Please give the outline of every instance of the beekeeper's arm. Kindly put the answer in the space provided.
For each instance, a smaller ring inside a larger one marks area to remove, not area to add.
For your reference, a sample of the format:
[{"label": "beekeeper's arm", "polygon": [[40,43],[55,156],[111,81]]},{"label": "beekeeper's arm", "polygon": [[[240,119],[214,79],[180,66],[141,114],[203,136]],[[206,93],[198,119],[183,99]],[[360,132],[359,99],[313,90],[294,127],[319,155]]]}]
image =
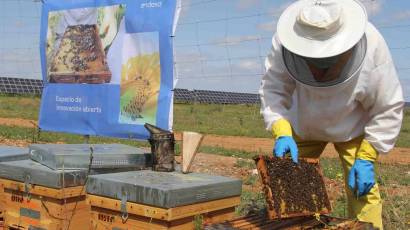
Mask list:
[{"label": "beekeeper's arm", "polygon": [[367,194],[375,184],[374,164],[379,153],[386,153],[393,148],[400,131],[403,115],[404,101],[402,91],[394,65],[392,58],[383,38],[379,35],[378,42],[378,47],[374,50],[370,50],[368,55],[375,55],[374,60],[376,67],[369,73],[364,92],[359,98],[365,110],[368,110],[369,121],[364,128],[365,136],[362,142],[353,165],[349,173],[348,183],[350,188],[360,196]]},{"label": "beekeeper's arm", "polygon": [[365,128],[365,136],[364,141],[368,143],[362,143],[362,151],[358,153],[358,158],[375,161],[378,153],[387,153],[393,148],[399,134],[402,122],[404,102],[402,90],[393,61],[388,48],[383,38],[380,35],[379,40],[378,48],[374,51],[376,68],[372,70],[369,75],[368,84],[361,102],[365,110],[367,110],[370,119]]},{"label": "beekeeper's arm", "polygon": [[265,61],[266,72],[262,79],[261,86],[259,92],[261,100],[261,113],[264,118],[266,129],[272,131],[273,136],[276,140],[274,152],[276,156],[282,157],[285,153],[290,151],[293,160],[297,163],[297,149],[296,144],[292,137],[292,130],[289,121],[286,119],[288,111],[292,104],[292,95],[295,88],[295,81],[289,77],[286,71],[282,56],[282,48],[275,35],[272,41],[272,49]]}]

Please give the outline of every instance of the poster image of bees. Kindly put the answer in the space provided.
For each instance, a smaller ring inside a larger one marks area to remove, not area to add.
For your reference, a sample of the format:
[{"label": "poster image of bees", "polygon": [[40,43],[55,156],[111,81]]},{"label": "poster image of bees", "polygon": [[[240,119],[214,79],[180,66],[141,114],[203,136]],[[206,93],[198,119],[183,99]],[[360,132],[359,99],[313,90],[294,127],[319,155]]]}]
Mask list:
[{"label": "poster image of bees", "polygon": [[50,83],[82,83],[95,84],[110,83],[112,75],[107,63],[106,54],[117,34],[119,25],[124,16],[125,8],[124,4],[111,6],[90,8],[82,8],[50,12],[48,20],[47,43],[46,49],[47,61],[47,78]]},{"label": "poster image of bees", "polygon": [[123,47],[127,47],[127,52],[124,56],[121,72],[120,95],[120,108],[119,123],[126,124],[143,124],[145,123],[156,124],[156,117],[161,75],[159,45],[159,34],[156,32],[147,32],[143,33],[136,33],[125,36]]}]

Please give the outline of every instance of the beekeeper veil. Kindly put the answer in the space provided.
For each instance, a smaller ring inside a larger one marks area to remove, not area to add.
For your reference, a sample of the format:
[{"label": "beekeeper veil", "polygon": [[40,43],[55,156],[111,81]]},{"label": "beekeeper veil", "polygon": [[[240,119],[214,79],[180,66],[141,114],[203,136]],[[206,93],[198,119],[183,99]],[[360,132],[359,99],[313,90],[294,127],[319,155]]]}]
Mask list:
[{"label": "beekeeper veil", "polygon": [[283,46],[283,59],[289,73],[295,80],[304,84],[316,87],[326,87],[335,85],[347,81],[355,75],[360,69],[366,54],[367,42],[365,32],[367,21],[367,15],[363,6],[360,2],[353,0],[300,0],[289,7],[285,10],[279,19],[277,29],[278,38]]}]

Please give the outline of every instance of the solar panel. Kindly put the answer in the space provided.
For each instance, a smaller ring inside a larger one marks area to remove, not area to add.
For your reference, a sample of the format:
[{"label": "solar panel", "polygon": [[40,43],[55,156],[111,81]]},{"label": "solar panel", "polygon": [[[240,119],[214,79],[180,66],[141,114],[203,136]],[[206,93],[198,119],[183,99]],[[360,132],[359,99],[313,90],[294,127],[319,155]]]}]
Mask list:
[{"label": "solar panel", "polygon": [[[259,96],[258,94],[228,92],[205,90],[194,90],[180,89],[176,88],[178,89],[174,89],[174,98],[176,103],[194,103],[227,104],[256,104],[260,103]],[[0,93],[11,94],[18,94],[22,95],[27,94],[38,95],[42,94],[43,84],[42,80],[34,79],[8,78],[10,77],[0,77]]]}]

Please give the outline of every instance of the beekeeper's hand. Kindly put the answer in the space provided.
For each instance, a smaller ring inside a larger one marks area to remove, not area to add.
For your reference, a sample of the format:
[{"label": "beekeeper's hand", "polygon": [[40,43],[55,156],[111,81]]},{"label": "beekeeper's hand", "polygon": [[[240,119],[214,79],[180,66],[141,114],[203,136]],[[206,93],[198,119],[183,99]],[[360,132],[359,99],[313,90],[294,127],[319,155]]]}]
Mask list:
[{"label": "beekeeper's hand", "polygon": [[365,195],[370,192],[370,191],[375,184],[375,180],[374,163],[377,158],[377,152],[368,141],[364,139],[361,144],[355,161],[349,173],[348,182],[349,187],[356,195],[361,196]]},{"label": "beekeeper's hand", "polygon": [[289,152],[293,161],[298,164],[298,150],[297,145],[293,137],[292,136],[292,131],[290,123],[286,120],[285,119],[281,119],[277,121],[272,125],[272,134],[276,141],[275,140],[275,145],[273,150],[274,156],[283,158],[285,154]]}]

